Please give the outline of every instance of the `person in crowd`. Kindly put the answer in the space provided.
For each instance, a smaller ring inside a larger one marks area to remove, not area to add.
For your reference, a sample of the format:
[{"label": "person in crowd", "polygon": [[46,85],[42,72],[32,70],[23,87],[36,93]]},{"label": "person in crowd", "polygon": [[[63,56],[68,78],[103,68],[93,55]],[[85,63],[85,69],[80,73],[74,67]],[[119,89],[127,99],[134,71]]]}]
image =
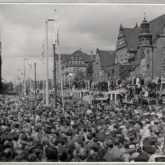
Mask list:
[{"label": "person in crowd", "polygon": [[[142,104],[128,106],[120,105],[99,104],[86,106],[77,106],[77,103],[64,105],[63,109],[60,105],[57,109],[52,105],[48,107],[44,106],[41,99],[34,100],[27,97],[16,99],[12,96],[1,96],[0,113],[0,161],[8,161],[12,162],[16,161],[21,162],[42,162],[40,161],[49,162],[149,162],[159,160],[163,160],[163,156],[165,156],[165,145],[164,141],[165,133],[165,114],[164,107],[161,105],[152,106],[152,105],[143,106]],[[144,84],[142,85],[136,85],[135,90],[131,89],[128,93],[131,99],[143,97]],[[140,97],[136,96],[140,93]],[[154,97],[153,93],[150,97]],[[145,88],[150,93],[151,91]],[[120,99],[120,104],[123,102]]]}]

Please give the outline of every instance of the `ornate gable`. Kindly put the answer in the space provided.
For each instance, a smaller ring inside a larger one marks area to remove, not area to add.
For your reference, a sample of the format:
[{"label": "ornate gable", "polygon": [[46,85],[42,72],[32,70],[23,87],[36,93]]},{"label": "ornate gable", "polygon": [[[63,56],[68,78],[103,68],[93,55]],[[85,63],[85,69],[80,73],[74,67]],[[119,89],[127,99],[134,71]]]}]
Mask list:
[{"label": "ornate gable", "polygon": [[116,49],[119,49],[126,46],[126,39],[125,41],[124,33],[123,29],[120,29],[119,32],[117,44]]}]

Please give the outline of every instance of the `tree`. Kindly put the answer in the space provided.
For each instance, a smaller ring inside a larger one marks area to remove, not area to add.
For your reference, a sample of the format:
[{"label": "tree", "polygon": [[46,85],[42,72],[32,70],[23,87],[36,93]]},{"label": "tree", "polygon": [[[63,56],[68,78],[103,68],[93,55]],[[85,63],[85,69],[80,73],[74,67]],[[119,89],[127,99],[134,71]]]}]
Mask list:
[{"label": "tree", "polygon": [[91,87],[93,79],[93,63],[91,62],[87,65],[86,74],[86,79],[88,80],[90,89],[91,89]]},{"label": "tree", "polygon": [[10,92],[8,93],[13,92],[14,88],[13,87],[13,83],[11,82],[6,82],[8,83],[3,83],[3,92],[5,93],[7,93]]},{"label": "tree", "polygon": [[80,89],[85,88],[86,85],[85,80],[85,76],[83,72],[82,71],[78,71],[80,72],[77,72],[73,80],[73,84],[76,86],[74,87]]}]

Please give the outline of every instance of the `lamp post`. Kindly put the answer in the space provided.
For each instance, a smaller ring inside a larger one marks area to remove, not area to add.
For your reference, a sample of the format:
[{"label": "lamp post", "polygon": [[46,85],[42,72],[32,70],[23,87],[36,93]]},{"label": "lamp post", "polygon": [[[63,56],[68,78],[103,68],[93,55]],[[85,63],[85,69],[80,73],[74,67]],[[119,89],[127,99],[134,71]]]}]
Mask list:
[{"label": "lamp post", "polygon": [[34,63],[34,86],[35,90],[34,88],[35,94],[35,101],[36,99],[36,92],[37,88],[36,75],[36,63]]},{"label": "lamp post", "polygon": [[29,68],[30,66],[30,77],[29,75],[30,81],[30,95],[32,91],[32,61],[30,57]]},{"label": "lamp post", "polygon": [[24,58],[24,97],[26,94],[26,68],[25,64],[26,60],[29,60],[26,58]]},{"label": "lamp post", "polygon": [[53,22],[56,20],[52,19],[48,19],[45,21],[46,29],[46,106],[50,105],[49,104],[49,95],[48,80],[48,22]]}]

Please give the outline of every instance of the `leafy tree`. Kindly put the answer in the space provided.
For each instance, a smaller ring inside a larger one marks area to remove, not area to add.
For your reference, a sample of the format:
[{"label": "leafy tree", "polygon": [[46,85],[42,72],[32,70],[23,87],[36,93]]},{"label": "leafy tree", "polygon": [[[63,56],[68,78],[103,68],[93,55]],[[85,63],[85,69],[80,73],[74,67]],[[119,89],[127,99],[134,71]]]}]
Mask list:
[{"label": "leafy tree", "polygon": [[13,87],[13,83],[11,82],[7,82],[9,83],[3,83],[3,91],[4,93],[13,92],[14,88]]},{"label": "leafy tree", "polygon": [[86,78],[89,82],[90,90],[91,88],[91,87],[93,79],[93,64],[94,63],[90,62],[87,67],[86,72]]},{"label": "leafy tree", "polygon": [[73,80],[73,84],[76,86],[74,87],[80,89],[85,88],[86,85],[85,80],[85,76],[83,72],[82,71],[78,71],[80,72],[77,72]]}]

